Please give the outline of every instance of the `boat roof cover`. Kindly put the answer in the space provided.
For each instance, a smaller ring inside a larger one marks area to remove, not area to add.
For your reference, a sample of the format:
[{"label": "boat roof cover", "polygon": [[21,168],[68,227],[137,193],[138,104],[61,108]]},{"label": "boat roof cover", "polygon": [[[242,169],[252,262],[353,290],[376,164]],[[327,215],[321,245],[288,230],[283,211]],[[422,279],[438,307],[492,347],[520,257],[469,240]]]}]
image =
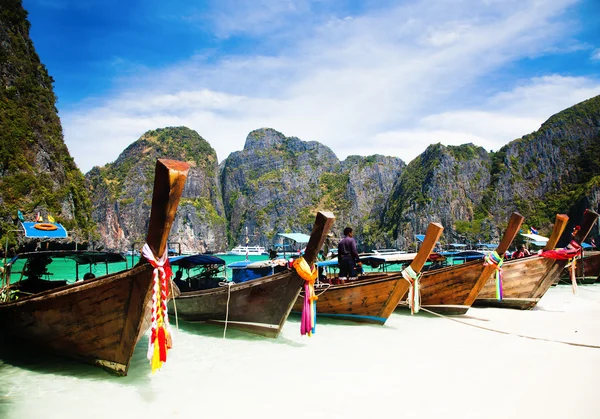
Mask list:
[{"label": "boat roof cover", "polygon": [[546,237],[540,235],[534,234],[521,233],[521,235],[529,239],[534,242],[541,242],[546,243],[549,239]]},{"label": "boat roof cover", "polygon": [[415,237],[419,242],[423,242],[425,237],[425,235],[423,234],[419,234],[415,235]]},{"label": "boat roof cover", "polygon": [[79,264],[83,264],[102,263],[106,262],[110,263],[115,262],[125,262],[126,260],[124,256],[120,253],[108,252],[87,251],[63,250],[57,250],[55,251],[40,251],[24,253],[16,255],[9,263],[13,263],[16,259],[28,259],[44,257],[59,258],[71,259],[75,261]]},{"label": "boat roof cover", "polygon": [[298,243],[308,243],[310,238],[310,236],[302,233],[278,233],[278,235],[292,240]]},{"label": "boat roof cover", "polygon": [[[67,238],[68,236],[66,229],[59,223],[43,223],[29,222],[21,222],[26,238],[40,238],[38,239],[47,238],[54,238],[56,239]],[[57,227],[55,230],[41,230],[34,227],[37,224],[51,224]]]},{"label": "boat roof cover", "polygon": [[498,244],[488,243],[479,243],[475,246],[482,247],[490,249],[496,249],[498,246]]},{"label": "boat roof cover", "polygon": [[169,261],[171,265],[187,267],[191,267],[203,265],[225,265],[225,261],[222,259],[211,255],[201,254],[197,254],[195,255],[185,255],[170,257]]}]

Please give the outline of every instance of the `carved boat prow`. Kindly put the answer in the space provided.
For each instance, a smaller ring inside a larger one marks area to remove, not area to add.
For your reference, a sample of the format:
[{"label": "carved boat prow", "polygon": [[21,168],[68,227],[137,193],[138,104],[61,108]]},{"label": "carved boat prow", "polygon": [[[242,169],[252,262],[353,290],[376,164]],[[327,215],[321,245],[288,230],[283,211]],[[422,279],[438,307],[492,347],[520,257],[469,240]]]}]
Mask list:
[{"label": "carved boat prow", "polygon": [[[7,344],[15,341],[24,342],[31,348],[35,348],[103,367],[119,375],[126,375],[135,346],[144,331],[146,308],[152,286],[152,267],[146,261],[142,261],[132,269],[46,290],[35,294],[21,297],[17,300],[0,302],[0,338]],[[165,250],[168,237],[183,188],[189,167],[186,163],[172,160],[157,160],[151,213],[147,241],[155,255],[161,255]],[[11,283],[7,290],[17,285]]]}]

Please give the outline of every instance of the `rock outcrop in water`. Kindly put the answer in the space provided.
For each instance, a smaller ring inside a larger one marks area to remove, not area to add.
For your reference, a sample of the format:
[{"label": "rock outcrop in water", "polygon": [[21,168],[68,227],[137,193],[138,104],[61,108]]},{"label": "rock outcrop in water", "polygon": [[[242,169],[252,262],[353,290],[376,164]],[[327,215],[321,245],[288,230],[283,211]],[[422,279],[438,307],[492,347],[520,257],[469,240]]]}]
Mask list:
[{"label": "rock outcrop in water", "polygon": [[[30,23],[20,1],[3,1],[0,13],[0,229],[2,233],[15,229],[17,210],[21,210],[27,219],[32,221],[38,212],[47,220],[46,215],[50,214],[70,231],[71,235],[81,240],[90,237],[95,229],[91,217],[91,205],[83,176],[73,160],[63,140],[62,129],[55,105],[56,98],[53,92],[53,80],[40,60],[29,36]],[[16,235],[12,233],[9,240],[14,244]]]},{"label": "rock outcrop in water", "polygon": [[156,158],[167,158],[187,161],[191,166],[175,220],[169,238],[170,246],[185,252],[204,252],[214,250],[222,250],[226,248],[226,231],[225,218],[218,176],[218,164],[215,151],[208,143],[194,131],[184,127],[158,129],[146,132],[141,138],[126,148],[116,161],[103,167],[94,167],[86,176],[92,193],[94,206],[93,217],[97,224],[102,238],[101,242],[104,247],[123,251],[129,249],[134,243],[136,248],[140,248],[146,237],[150,213]]}]

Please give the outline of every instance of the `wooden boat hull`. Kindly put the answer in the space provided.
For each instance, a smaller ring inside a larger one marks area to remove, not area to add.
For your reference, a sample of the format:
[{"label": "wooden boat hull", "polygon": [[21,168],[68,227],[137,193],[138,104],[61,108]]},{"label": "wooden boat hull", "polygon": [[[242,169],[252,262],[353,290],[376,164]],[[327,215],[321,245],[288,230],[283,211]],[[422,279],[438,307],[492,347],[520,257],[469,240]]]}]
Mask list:
[{"label": "wooden boat hull", "polygon": [[496,281],[494,275],[487,281],[475,301],[474,305],[522,309],[532,309],[560,276],[567,261],[561,260],[548,259],[535,255],[524,258],[505,261],[502,267],[503,289],[503,300],[499,301],[496,298]]},{"label": "wooden boat hull", "polygon": [[[421,306],[427,309],[440,314],[465,314],[470,306],[467,302],[470,293],[477,284],[484,269],[482,260],[477,260],[463,264],[450,266],[436,270],[423,272],[420,282]],[[408,307],[404,300],[399,307]]]},{"label": "wooden boat hull", "polygon": [[[360,322],[379,324],[383,325],[394,310],[400,300],[408,293],[409,283],[401,277],[401,272],[393,273],[368,275],[359,279],[340,284],[332,284],[323,293],[318,289],[314,290],[318,296],[317,303],[317,316],[340,318]],[[293,312],[301,312],[304,302],[304,296],[300,295],[293,307]]]},{"label": "wooden boat hull", "polygon": [[[600,251],[586,251],[583,255],[583,259],[577,259],[576,272],[576,277],[578,282],[586,284],[593,283],[600,280]],[[560,277],[565,283],[565,281],[570,283],[570,276],[568,270],[564,269]]]},{"label": "wooden boat hull", "polygon": [[3,337],[9,343],[17,340],[59,355],[76,359],[105,368],[119,375],[126,375],[131,357],[136,344],[145,331],[143,325],[147,314],[146,307],[149,302],[152,282],[152,268],[148,263],[131,270],[88,280],[65,286],[0,305],[0,328]]},{"label": "wooden boat hull", "polygon": [[211,323],[224,324],[227,318],[227,327],[274,338],[278,336],[284,323],[289,315],[293,304],[299,294],[304,282],[295,272],[290,271],[227,286],[204,290],[181,293],[179,297],[168,303],[169,313],[174,316],[176,307],[177,316],[188,321],[199,321]]}]

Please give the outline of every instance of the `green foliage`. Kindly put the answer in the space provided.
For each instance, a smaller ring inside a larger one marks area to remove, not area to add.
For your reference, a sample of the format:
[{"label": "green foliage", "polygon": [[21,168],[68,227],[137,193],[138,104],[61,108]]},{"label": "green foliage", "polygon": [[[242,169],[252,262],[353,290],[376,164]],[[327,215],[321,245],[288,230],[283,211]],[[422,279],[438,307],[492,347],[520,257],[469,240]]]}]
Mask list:
[{"label": "green foliage", "polygon": [[461,161],[466,161],[471,160],[479,156],[482,151],[485,153],[485,150],[472,144],[464,144],[457,146],[447,146],[448,153],[452,155],[456,160]]},{"label": "green foliage", "polygon": [[[29,220],[37,211],[51,213],[71,231],[78,235],[89,236],[96,230],[91,218],[91,205],[83,176],[72,159],[63,141],[62,131],[55,104],[56,98],[52,90],[53,79],[49,76],[46,69],[40,62],[28,34],[30,26],[26,19],[27,13],[23,8],[20,1],[5,1],[0,10],[0,61],[0,113],[0,196],[3,204],[0,208],[0,219],[10,224],[19,208]],[[63,205],[68,205],[74,218],[62,213]]]},{"label": "green foliage", "polygon": [[328,209],[332,211],[337,212],[341,209],[347,208],[351,205],[350,201],[345,197],[349,182],[349,172],[337,173],[326,172],[321,175],[319,181],[319,187],[321,194],[319,206],[324,209]]}]

